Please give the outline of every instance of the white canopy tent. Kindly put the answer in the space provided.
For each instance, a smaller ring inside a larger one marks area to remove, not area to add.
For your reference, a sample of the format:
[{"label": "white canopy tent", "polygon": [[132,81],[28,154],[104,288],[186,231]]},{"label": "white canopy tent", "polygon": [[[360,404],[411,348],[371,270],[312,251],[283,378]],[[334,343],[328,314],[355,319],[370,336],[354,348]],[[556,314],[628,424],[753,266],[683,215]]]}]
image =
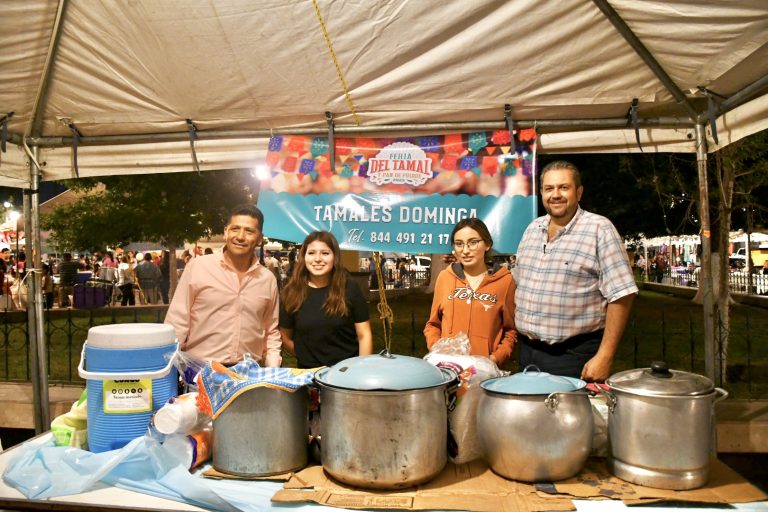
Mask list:
[{"label": "white canopy tent", "polygon": [[[312,1],[184,0],[113,2],[98,0],[5,0],[0,7],[0,117],[13,112],[7,127],[13,142],[0,163],[0,185],[28,186],[29,174],[21,141],[41,148],[42,180],[75,178],[72,144],[73,127],[81,135],[77,154],[78,176],[189,171],[193,168],[186,118],[197,126],[196,154],[201,170],[252,167],[264,154],[269,133],[326,133],[325,111],[334,114],[337,133],[393,127],[397,131],[503,127],[505,103],[517,125],[538,127],[542,152],[622,152],[638,150],[628,111],[636,97],[639,135],[645,151],[695,152],[694,117],[706,121],[707,90],[712,91],[720,145],[768,127],[768,4],[763,0],[661,0],[657,1],[607,0],[437,2],[432,0],[362,2],[317,0],[322,24]],[[610,19],[626,28],[643,50],[635,50]],[[707,130],[707,150],[719,148]]]},{"label": "white canopy tent", "polygon": [[[623,152],[644,151],[697,152],[701,179],[706,356],[714,362],[711,281],[708,277],[709,229],[706,190],[706,153],[768,127],[768,3],[764,0],[646,0],[565,0],[556,2],[493,0],[446,2],[431,0],[384,0],[373,3],[350,0],[180,0],[113,2],[102,0],[5,0],[0,6],[0,131],[7,134],[7,152],[0,152],[0,184],[35,189],[40,181],[77,177],[252,167],[264,157],[270,134],[312,134],[419,133],[503,129],[512,121],[516,127],[538,129],[541,152]],[[30,339],[37,341],[38,368],[45,369],[41,300],[30,309]],[[27,229],[37,239],[37,195],[26,195]],[[41,423],[47,427],[47,385],[43,370],[38,377]]]}]

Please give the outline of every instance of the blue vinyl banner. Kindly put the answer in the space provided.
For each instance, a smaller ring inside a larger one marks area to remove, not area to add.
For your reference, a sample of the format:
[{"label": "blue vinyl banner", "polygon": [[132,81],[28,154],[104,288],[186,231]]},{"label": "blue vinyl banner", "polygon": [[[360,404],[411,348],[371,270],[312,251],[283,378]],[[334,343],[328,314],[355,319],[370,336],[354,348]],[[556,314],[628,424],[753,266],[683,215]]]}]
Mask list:
[{"label": "blue vinyl banner", "polygon": [[334,234],[343,249],[407,253],[448,253],[451,249],[450,233],[458,220],[476,216],[486,223],[494,240],[494,251],[507,254],[515,253],[525,228],[536,215],[537,201],[534,193],[536,140],[534,130],[521,130],[513,144],[510,132],[505,131],[389,139],[336,139],[336,163],[329,165],[327,138],[298,136],[272,137],[267,158],[269,172],[262,176],[258,205],[265,215],[264,233],[267,237],[300,243],[310,231],[327,230]]}]

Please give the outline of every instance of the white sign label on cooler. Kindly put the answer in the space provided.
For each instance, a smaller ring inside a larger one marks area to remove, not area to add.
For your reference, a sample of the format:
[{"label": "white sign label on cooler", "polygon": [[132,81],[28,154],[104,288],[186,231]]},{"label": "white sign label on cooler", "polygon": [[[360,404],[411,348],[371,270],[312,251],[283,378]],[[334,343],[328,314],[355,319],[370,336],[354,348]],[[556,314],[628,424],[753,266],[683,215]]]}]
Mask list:
[{"label": "white sign label on cooler", "polygon": [[122,414],[148,412],[152,410],[152,379],[135,379],[131,380],[103,380],[103,412],[109,414]]}]

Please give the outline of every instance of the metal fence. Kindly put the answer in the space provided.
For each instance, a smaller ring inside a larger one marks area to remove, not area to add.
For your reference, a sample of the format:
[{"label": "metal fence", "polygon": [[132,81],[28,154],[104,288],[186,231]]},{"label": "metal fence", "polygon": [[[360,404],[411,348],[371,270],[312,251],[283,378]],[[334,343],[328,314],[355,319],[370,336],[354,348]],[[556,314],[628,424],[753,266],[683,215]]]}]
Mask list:
[{"label": "metal fence", "polygon": [[[46,311],[44,322],[47,345],[47,356],[49,383],[71,383],[82,382],[77,374],[77,369],[83,344],[91,327],[98,325],[120,323],[163,322],[168,306],[164,305],[119,308],[73,309],[55,309]],[[2,366],[0,381],[27,381],[31,380],[30,367],[30,346],[26,311],[7,311],[0,314],[0,334],[2,341],[0,348],[0,359]]]},{"label": "metal fence", "polygon": [[[768,295],[768,274],[756,273],[752,273],[750,287],[750,276],[746,271],[736,270],[728,273],[728,281],[731,292],[760,295]],[[681,268],[670,268],[661,278],[661,282],[652,275],[649,280],[645,275],[643,280],[676,286],[698,288],[699,276],[699,267],[692,271]]]},{"label": "metal fence", "polygon": [[[665,360],[673,368],[704,374],[702,319],[695,311],[684,313],[659,310],[650,317],[633,315],[628,325],[613,367],[614,371],[647,366],[654,360]],[[118,308],[101,308],[89,310],[50,310],[45,317],[45,330],[47,341],[49,382],[54,383],[82,383],[76,371],[82,349],[89,327],[112,323],[163,322],[168,305]],[[721,323],[717,333],[717,356],[722,363],[728,361],[727,383],[718,380],[717,385],[726,386],[733,396],[741,398],[768,398],[768,344],[766,340],[768,324],[763,311],[755,308],[745,308],[741,314],[731,317],[728,350],[721,344],[726,334]],[[2,342],[0,356],[0,381],[30,381],[30,347],[27,331],[26,312],[0,312],[0,334]],[[398,336],[402,343],[395,349],[401,353],[421,356],[426,350],[422,332],[427,312],[410,310],[399,317]],[[378,322],[372,321],[376,342],[381,344]],[[508,370],[516,371],[515,362],[506,365]]]},{"label": "metal fence", "polygon": [[[395,269],[382,269],[382,275],[386,289],[411,288],[416,288],[428,285],[430,280],[430,270],[416,271],[412,270],[402,271]],[[369,289],[377,289],[376,283],[378,279],[371,276],[369,278]]]}]

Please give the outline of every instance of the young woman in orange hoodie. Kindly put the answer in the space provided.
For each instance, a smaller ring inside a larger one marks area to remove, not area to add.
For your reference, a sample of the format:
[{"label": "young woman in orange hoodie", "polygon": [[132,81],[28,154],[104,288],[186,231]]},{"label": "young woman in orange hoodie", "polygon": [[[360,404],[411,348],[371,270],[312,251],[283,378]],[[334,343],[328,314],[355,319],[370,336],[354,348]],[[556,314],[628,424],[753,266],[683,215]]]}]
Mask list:
[{"label": "young woman in orange hoodie", "polygon": [[486,356],[498,365],[502,365],[512,354],[517,335],[514,324],[515,309],[514,302],[515,284],[509,269],[497,265],[489,266],[485,260],[494,243],[487,226],[478,218],[466,218],[457,223],[451,234],[454,255],[457,261],[440,273],[436,282],[431,312],[424,331],[429,349],[440,339],[455,336],[462,332],[468,336],[471,346],[471,355]]}]

